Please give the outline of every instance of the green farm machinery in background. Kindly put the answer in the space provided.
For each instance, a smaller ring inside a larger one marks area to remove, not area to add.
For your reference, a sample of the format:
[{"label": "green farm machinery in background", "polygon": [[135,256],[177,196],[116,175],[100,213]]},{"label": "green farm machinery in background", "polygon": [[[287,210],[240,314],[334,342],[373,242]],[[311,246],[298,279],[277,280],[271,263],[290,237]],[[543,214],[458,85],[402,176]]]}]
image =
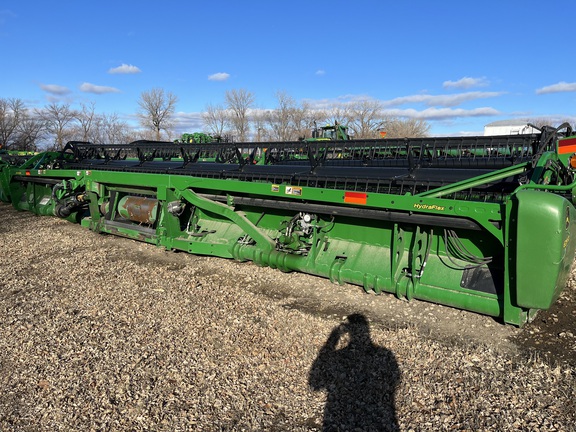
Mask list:
[{"label": "green farm machinery in background", "polygon": [[185,133],[181,135],[180,139],[176,140],[175,143],[198,144],[202,144],[216,142],[216,140],[210,135],[203,133],[196,132],[194,133]]},{"label": "green farm machinery in background", "polygon": [[348,127],[335,122],[334,124],[330,124],[320,127],[315,126],[312,132],[312,137],[304,140],[310,142],[322,141],[343,140],[349,140],[351,139],[348,133]]},{"label": "green farm machinery in background", "polygon": [[29,159],[39,153],[31,151],[11,150],[5,150],[0,147],[0,166],[7,164],[17,166],[22,165],[25,161]]},{"label": "green farm machinery in background", "polygon": [[3,165],[0,172],[0,198],[18,209],[73,220],[94,231],[127,237],[173,250],[253,262],[285,271],[299,271],[328,278],[334,282],[355,284],[376,292],[389,292],[406,299],[420,299],[497,317],[506,323],[521,325],[531,320],[537,311],[550,308],[565,286],[572,267],[576,245],[576,178],[576,137],[567,123],[559,128],[543,127],[541,133],[528,135],[298,142],[184,144],[147,142],[101,145],[71,141],[63,151],[37,154],[18,167]]},{"label": "green farm machinery in background", "polygon": [[205,133],[199,132],[192,133],[183,133],[180,138],[174,141],[175,143],[194,144],[202,144],[213,143],[228,142],[228,137],[219,135],[213,136]]}]

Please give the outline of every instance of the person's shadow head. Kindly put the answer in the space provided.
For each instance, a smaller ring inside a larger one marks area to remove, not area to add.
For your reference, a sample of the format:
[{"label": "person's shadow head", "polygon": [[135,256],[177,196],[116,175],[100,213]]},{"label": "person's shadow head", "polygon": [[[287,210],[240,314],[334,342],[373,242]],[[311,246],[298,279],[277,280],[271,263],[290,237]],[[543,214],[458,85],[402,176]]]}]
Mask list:
[{"label": "person's shadow head", "polygon": [[346,431],[351,430],[374,431],[399,431],[395,410],[395,391],[400,379],[400,374],[394,354],[386,348],[375,345],[371,340],[369,322],[364,315],[356,313],[351,315],[342,323],[333,329],[313,364],[309,376],[309,384],[314,391],[323,390],[327,392],[327,401],[325,406],[322,431]]}]

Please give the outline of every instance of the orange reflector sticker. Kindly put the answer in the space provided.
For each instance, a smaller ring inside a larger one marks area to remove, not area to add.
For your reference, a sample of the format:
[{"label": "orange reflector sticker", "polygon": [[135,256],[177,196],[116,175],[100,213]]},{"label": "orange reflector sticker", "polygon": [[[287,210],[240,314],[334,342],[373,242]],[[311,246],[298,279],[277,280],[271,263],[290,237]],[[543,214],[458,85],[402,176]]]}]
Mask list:
[{"label": "orange reflector sticker", "polygon": [[568,138],[570,139],[566,139],[560,140],[558,142],[558,153],[560,154],[575,153],[576,151],[576,138]]},{"label": "orange reflector sticker", "polygon": [[345,192],[344,199],[344,203],[357,204],[366,205],[367,201],[367,195],[366,193],[354,192]]},{"label": "orange reflector sticker", "polygon": [[26,171],[25,174],[26,176],[30,176],[31,174],[31,172],[30,171]]}]

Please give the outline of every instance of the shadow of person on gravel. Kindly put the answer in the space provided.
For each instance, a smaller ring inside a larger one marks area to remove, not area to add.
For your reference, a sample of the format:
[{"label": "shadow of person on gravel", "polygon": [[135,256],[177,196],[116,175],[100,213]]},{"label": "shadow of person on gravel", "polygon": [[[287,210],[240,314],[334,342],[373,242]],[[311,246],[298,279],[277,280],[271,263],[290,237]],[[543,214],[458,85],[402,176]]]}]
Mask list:
[{"label": "shadow of person on gravel", "polygon": [[371,341],[369,325],[365,316],[361,314],[354,314],[347,317],[346,321],[334,328],[313,364],[309,376],[309,384],[314,391],[326,390],[327,400],[324,411],[323,432],[340,431],[399,431],[395,410],[395,391],[400,379],[400,372],[394,354],[388,349],[376,345]]}]

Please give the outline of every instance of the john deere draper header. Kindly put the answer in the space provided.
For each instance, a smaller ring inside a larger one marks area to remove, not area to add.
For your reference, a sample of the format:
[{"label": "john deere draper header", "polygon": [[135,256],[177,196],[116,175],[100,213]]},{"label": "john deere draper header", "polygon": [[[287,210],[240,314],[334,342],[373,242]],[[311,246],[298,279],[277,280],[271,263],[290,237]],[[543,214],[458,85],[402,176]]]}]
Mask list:
[{"label": "john deere draper header", "polygon": [[213,144],[184,144],[153,142],[101,145],[71,141],[62,152],[40,153],[18,167],[4,165],[0,170],[0,198],[13,204],[15,208],[77,221],[96,232],[114,234],[185,252],[251,261],[286,271],[299,271],[322,276],[335,282],[361,285],[366,289],[444,304],[501,318],[504,322],[521,325],[530,320],[538,310],[550,308],[568,281],[576,246],[576,180],[576,139],[567,123],[556,129],[549,127],[530,135],[334,141]]}]

